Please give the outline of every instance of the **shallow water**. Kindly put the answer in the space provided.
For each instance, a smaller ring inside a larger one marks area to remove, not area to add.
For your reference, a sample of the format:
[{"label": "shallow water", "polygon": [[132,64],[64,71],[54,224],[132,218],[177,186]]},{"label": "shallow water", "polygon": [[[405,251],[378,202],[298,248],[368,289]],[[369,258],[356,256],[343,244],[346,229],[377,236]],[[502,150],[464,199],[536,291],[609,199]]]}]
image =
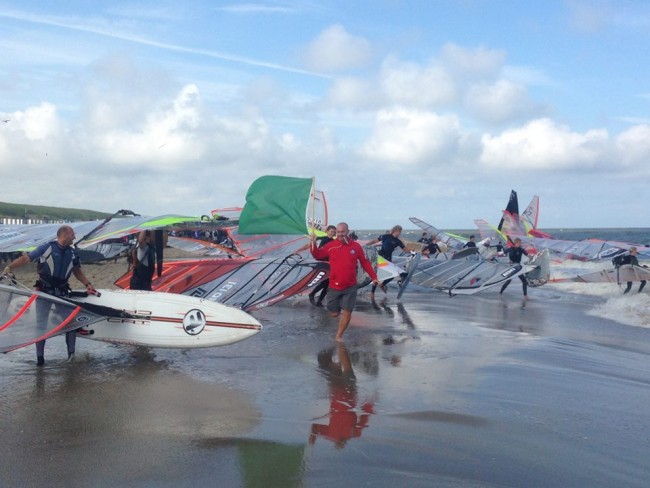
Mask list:
[{"label": "shallow water", "polygon": [[333,340],[336,324],[301,296],[255,313],[266,327],[260,334],[239,344],[206,350],[138,350],[79,340],[78,362],[66,365],[63,338],[48,340],[45,368],[37,370],[32,347],[1,357],[0,403],[3,438],[0,457],[3,486],[279,486],[591,486],[648,486],[650,377],[650,330],[586,314],[605,301],[602,297],[566,293],[549,287],[531,290],[531,300],[524,302],[515,283],[502,298],[495,293],[452,298],[437,292],[408,292],[399,303],[392,288],[385,301],[373,302],[362,292],[342,349]]}]

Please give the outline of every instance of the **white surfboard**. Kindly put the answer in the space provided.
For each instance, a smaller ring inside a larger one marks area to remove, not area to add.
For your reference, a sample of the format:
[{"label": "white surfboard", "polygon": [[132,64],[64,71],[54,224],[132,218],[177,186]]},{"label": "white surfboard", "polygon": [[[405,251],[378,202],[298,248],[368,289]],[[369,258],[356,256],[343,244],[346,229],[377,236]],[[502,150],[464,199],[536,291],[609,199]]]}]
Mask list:
[{"label": "white surfboard", "polygon": [[75,302],[85,309],[108,317],[104,320],[81,329],[81,337],[105,342],[169,348],[195,348],[220,346],[235,343],[257,334],[263,328],[258,321],[247,313],[239,309],[211,301],[184,295],[157,292],[126,290],[105,290],[101,289],[99,295],[75,296],[68,299]]}]

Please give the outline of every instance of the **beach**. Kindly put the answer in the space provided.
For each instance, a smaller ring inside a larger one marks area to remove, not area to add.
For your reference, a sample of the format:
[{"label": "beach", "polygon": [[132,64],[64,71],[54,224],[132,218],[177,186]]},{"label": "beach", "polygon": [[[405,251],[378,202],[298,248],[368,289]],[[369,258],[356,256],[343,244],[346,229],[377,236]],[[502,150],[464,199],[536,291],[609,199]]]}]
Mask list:
[{"label": "beach", "polygon": [[[141,349],[79,339],[76,363],[67,364],[63,337],[47,342],[45,368],[36,368],[32,346],[1,356],[2,379],[0,384],[2,443],[0,458],[3,486],[175,486],[409,486],[646,487],[650,482],[646,466],[650,451],[648,437],[650,393],[650,330],[644,326],[628,325],[593,313],[611,298],[569,292],[559,286],[548,285],[530,290],[531,300],[523,301],[519,284],[514,282],[503,296],[490,292],[474,296],[455,296],[413,288],[397,301],[395,287],[375,301],[362,291],[342,346],[334,341],[336,324],[322,309],[311,306],[304,295],[252,313],[264,326],[263,332],[238,344],[218,348],[189,350]],[[97,288],[107,288],[126,268],[125,261],[83,267]],[[648,294],[615,296],[611,300],[647,301]]]}]

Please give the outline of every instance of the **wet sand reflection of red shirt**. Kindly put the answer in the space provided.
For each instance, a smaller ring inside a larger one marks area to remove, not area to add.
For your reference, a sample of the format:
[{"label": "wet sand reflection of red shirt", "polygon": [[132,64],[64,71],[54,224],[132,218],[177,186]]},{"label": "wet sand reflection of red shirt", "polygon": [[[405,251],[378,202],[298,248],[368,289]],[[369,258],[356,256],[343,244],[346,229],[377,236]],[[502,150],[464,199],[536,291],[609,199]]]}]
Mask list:
[{"label": "wet sand reflection of red shirt", "polygon": [[356,408],[357,401],[356,394],[349,385],[341,384],[331,386],[330,420],[328,425],[312,423],[312,434],[318,435],[329,439],[338,444],[343,444],[350,438],[360,437],[363,429],[368,426],[370,415],[374,413],[373,404],[369,402],[364,403],[361,407],[362,413],[357,415]]}]

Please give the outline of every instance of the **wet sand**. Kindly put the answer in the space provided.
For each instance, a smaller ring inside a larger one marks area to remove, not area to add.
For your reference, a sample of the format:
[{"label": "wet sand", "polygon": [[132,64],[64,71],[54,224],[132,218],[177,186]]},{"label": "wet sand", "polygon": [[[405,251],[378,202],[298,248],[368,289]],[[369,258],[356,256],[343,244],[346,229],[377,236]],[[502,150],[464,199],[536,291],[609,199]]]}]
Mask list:
[{"label": "wet sand", "polygon": [[[529,302],[521,301],[521,289],[513,284],[502,299],[493,293],[471,297],[449,297],[438,292],[407,292],[399,303],[392,288],[385,301],[372,302],[363,292],[342,346],[333,341],[337,324],[300,296],[253,314],[266,326],[259,335],[235,345],[205,350],[144,350],[78,340],[79,361],[66,365],[63,337],[48,341],[46,367],[37,370],[31,346],[0,357],[0,427],[4,435],[0,453],[3,486],[181,487],[186,486],[379,486],[648,487],[650,376],[650,331],[585,314],[600,299],[557,292],[550,286],[532,290]],[[95,286],[105,286],[89,269]]]}]

